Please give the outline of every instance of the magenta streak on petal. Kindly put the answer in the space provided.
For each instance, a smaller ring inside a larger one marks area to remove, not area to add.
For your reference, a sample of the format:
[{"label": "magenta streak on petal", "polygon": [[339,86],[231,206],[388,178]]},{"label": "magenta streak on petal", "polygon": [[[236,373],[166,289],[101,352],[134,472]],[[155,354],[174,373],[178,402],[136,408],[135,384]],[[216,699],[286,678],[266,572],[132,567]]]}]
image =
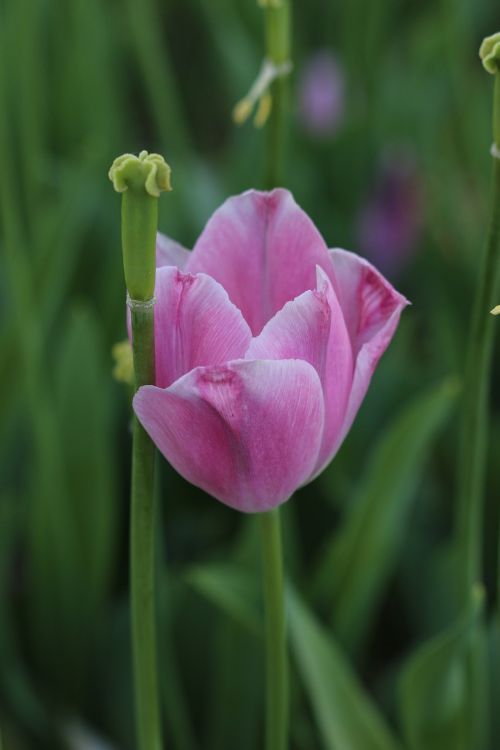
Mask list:
[{"label": "magenta streak on petal", "polygon": [[350,428],[365,395],[377,363],[391,341],[400,318],[401,312],[408,303],[405,297],[397,292],[391,285],[369,262],[353,253],[338,249],[330,251],[340,303],[343,311],[350,337],[355,361],[353,382],[346,415],[340,436],[341,442]]}]

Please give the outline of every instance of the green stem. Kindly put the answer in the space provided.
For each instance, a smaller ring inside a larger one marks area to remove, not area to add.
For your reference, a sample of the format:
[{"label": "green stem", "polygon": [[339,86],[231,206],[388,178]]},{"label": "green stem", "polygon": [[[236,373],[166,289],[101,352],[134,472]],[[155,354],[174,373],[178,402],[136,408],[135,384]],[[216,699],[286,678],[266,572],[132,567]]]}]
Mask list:
[{"label": "green stem", "polygon": [[[265,174],[264,182],[267,189],[271,189],[283,183],[283,160],[285,148],[286,113],[288,98],[288,76],[280,76],[272,83],[270,91],[272,99],[272,107],[267,127]],[[290,60],[290,13],[289,0],[283,0],[277,8],[269,4],[266,9],[266,57],[278,66]]]},{"label": "green stem", "polygon": [[495,157],[493,167],[493,178],[491,216],[485,251],[482,261],[470,333],[464,395],[464,405],[461,429],[459,488],[459,539],[463,553],[464,571],[462,597],[466,602],[470,594],[471,586],[481,578],[481,563],[484,486],[488,431],[488,407],[494,328],[499,323],[488,312],[497,303],[500,272],[500,160]]},{"label": "green stem", "polygon": [[266,657],[267,685],[266,750],[285,750],[288,743],[288,716],[289,712],[288,673],[286,638],[286,626],[280,510],[276,508],[268,512],[260,514],[264,598],[266,618]]},{"label": "green stem", "polygon": [[493,134],[494,142],[497,148],[500,149],[500,72],[495,75],[494,93],[493,106]]},{"label": "green stem", "polygon": [[[132,473],[131,516],[131,589],[132,630],[138,750],[161,750],[162,746],[158,691],[155,608],[154,480],[155,447],[135,416],[134,419]],[[132,309],[133,348],[136,388],[154,382],[154,344],[153,307]]]},{"label": "green stem", "polygon": [[[162,746],[158,690],[155,604],[155,550],[154,483],[155,446],[134,416],[132,471],[130,544],[132,642],[134,673],[138,750],[161,750]],[[131,154],[124,154],[114,160],[108,175],[116,191],[122,194],[122,238],[124,270],[131,311],[132,329],[132,342],[136,389],[155,382],[154,307],[156,230],[158,213],[157,200],[161,192],[170,190],[170,168],[161,155],[141,151],[138,157]]]}]

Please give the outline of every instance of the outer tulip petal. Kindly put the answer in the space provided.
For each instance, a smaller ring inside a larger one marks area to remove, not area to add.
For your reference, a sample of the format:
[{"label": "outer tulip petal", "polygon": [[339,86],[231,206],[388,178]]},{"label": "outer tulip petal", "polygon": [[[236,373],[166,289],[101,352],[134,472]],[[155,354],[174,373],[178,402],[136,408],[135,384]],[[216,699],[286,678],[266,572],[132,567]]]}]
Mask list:
[{"label": "outer tulip petal", "polygon": [[309,362],[317,371],[323,387],[325,402],[325,428],[314,474],[331,460],[340,443],[339,436],[345,418],[353,376],[353,361],[351,345],[341,308],[327,275],[318,266],[317,271],[317,290],[305,292],[294,300],[286,304],[264,327],[260,335],[253,339],[247,352],[246,359],[278,359],[297,358]]},{"label": "outer tulip petal", "polygon": [[369,262],[353,253],[339,249],[332,249],[330,254],[334,270],[336,289],[344,315],[351,340],[355,361],[354,378],[347,411],[341,433],[342,441],[350,428],[365,395],[377,363],[391,341],[399,320],[401,312],[408,303],[407,299],[396,291],[393,287]]},{"label": "outer tulip petal", "polygon": [[239,310],[231,303],[225,290],[215,281],[204,274],[195,275],[187,274],[174,267],[166,266],[157,270],[155,293],[156,297],[155,316],[156,385],[166,387],[183,375],[198,366],[220,364],[232,359],[243,357],[251,339],[251,332]]},{"label": "outer tulip petal", "polygon": [[164,390],[150,385],[140,389],[134,399],[134,409],[140,421],[161,452],[182,476],[228,505],[244,512],[265,511],[285,501],[310,475],[316,464],[323,429],[324,413],[322,390],[318,374],[308,363],[297,360],[265,361],[243,361],[239,360],[218,367],[196,368]]},{"label": "outer tulip petal", "polygon": [[276,189],[268,193],[252,190],[228,200],[214,213],[197,242],[186,266],[190,272],[205,272],[222,284],[233,302],[242,312],[254,335],[258,334],[269,319],[287,302],[308,289],[314,289],[316,285],[315,268],[320,265],[328,274],[332,272],[326,244],[313,223],[297,205],[289,191]]},{"label": "outer tulip petal", "polygon": [[157,268],[164,266],[175,266],[181,269],[185,266],[190,256],[191,252],[185,248],[179,243],[163,234],[158,232],[156,240],[156,264]]}]

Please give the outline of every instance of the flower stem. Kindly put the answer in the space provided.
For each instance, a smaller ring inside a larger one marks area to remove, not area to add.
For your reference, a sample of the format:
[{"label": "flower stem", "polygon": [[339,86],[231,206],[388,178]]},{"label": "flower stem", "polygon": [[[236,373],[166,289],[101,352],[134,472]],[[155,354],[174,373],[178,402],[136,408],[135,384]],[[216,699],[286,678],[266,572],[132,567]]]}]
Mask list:
[{"label": "flower stem", "polygon": [[[472,585],[481,578],[481,560],[485,463],[487,447],[489,389],[495,319],[488,313],[498,300],[500,269],[500,160],[494,157],[493,165],[491,216],[485,250],[480,271],[470,333],[465,381],[463,413],[461,428],[459,488],[459,540],[463,551],[464,581],[463,597],[468,597]],[[500,92],[500,75],[496,75],[494,100],[498,101]]]},{"label": "flower stem", "polygon": [[[288,81],[286,76],[279,76],[272,84],[270,90],[272,101],[272,107],[267,127],[266,159],[265,166],[265,188],[271,189],[283,183],[283,160],[285,144],[285,133]],[[290,61],[290,13],[289,0],[282,0],[279,4],[268,3],[265,10],[266,18],[266,57],[278,66]]]},{"label": "flower stem", "polygon": [[[162,750],[162,743],[158,691],[155,602],[155,547],[154,480],[155,446],[134,415],[132,465],[130,553],[132,642],[138,750]],[[138,157],[131,154],[125,154],[115,159],[109,171],[109,176],[116,191],[122,194],[122,244],[124,269],[132,326],[132,346],[136,389],[155,382],[154,306],[156,237],[158,209],[157,200],[161,192],[170,190],[170,168],[161,155],[141,151]]]},{"label": "flower stem", "polygon": [[264,601],[265,605],[266,627],[267,712],[266,721],[266,750],[283,750],[287,747],[289,702],[288,687],[288,670],[286,640],[286,626],[280,509],[276,508],[260,515]]},{"label": "flower stem", "polygon": [[[155,446],[134,415],[132,465],[131,518],[130,541],[132,634],[137,733],[139,750],[161,750],[162,746],[158,691],[155,608],[155,567],[154,480]],[[132,309],[133,348],[136,388],[154,382],[154,361],[153,306],[145,309]]]}]

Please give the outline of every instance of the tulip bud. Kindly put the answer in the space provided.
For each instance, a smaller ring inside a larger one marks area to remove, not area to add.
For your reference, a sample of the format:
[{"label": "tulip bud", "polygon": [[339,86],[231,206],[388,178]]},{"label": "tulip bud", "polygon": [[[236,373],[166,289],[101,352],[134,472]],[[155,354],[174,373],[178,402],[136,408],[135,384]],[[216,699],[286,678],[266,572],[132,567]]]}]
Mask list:
[{"label": "tulip bud", "polygon": [[493,133],[494,141],[492,149],[492,155],[500,159],[500,60],[500,32],[484,39],[479,50],[479,55],[482,61],[484,68],[491,74],[495,75],[494,101],[493,108]]},{"label": "tulip bud", "polygon": [[132,154],[125,154],[115,159],[109,171],[109,177],[116,191],[122,194],[122,235],[123,259],[126,285],[131,299],[139,301],[148,301],[153,297],[155,281],[156,253],[156,237],[158,218],[157,200],[161,191],[171,191],[170,176],[170,168],[162,156],[142,151],[138,157]]},{"label": "tulip bud", "polygon": [[500,305],[498,305],[494,307],[490,312],[493,315],[500,315]]},{"label": "tulip bud", "polygon": [[117,382],[124,383],[128,385],[133,385],[134,379],[134,371],[132,347],[129,340],[128,339],[118,342],[112,347],[112,356],[114,361],[114,365],[112,373],[114,378]]}]

